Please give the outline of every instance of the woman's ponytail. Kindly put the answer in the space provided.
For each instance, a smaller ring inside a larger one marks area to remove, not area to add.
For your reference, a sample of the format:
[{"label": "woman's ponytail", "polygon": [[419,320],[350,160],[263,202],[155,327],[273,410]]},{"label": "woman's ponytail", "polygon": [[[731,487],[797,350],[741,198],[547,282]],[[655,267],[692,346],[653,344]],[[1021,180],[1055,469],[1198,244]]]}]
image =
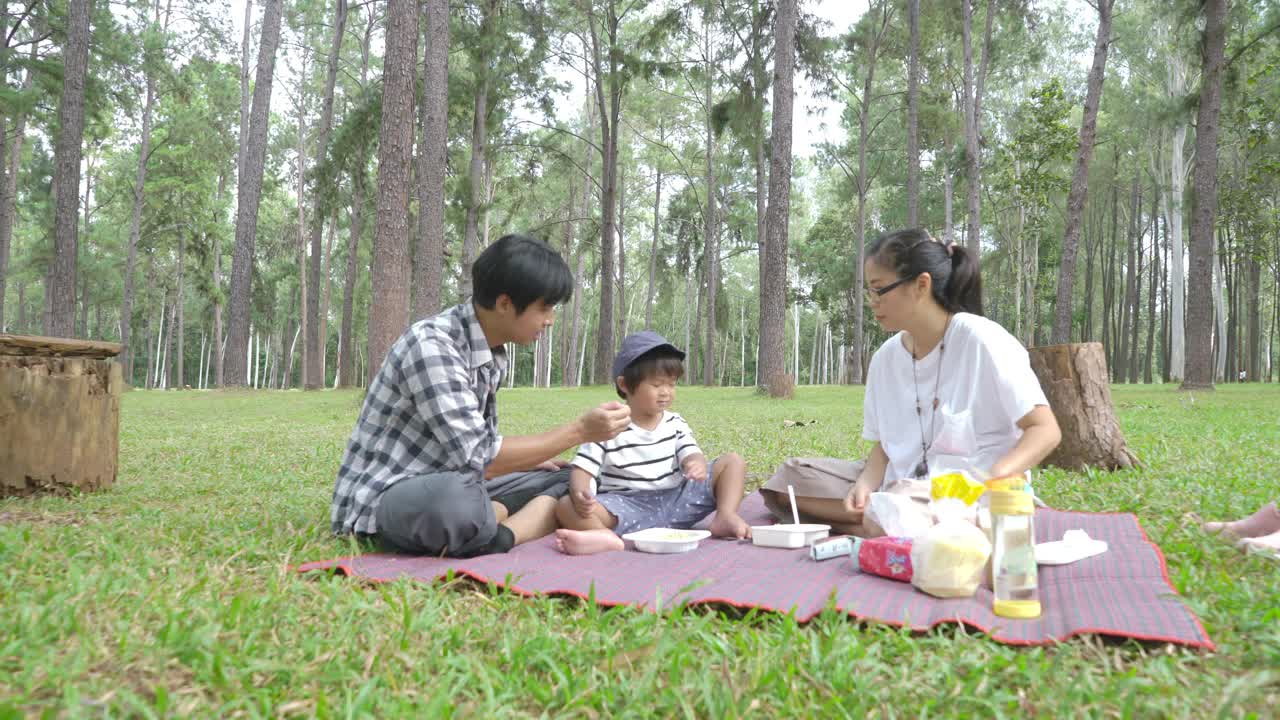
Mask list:
[{"label": "woman's ponytail", "polygon": [[977,315],[983,315],[982,297],[982,285],[977,258],[961,245],[953,245],[949,247],[951,266],[950,277],[943,283],[935,284],[935,297],[941,288],[940,302],[949,312],[965,312]]}]

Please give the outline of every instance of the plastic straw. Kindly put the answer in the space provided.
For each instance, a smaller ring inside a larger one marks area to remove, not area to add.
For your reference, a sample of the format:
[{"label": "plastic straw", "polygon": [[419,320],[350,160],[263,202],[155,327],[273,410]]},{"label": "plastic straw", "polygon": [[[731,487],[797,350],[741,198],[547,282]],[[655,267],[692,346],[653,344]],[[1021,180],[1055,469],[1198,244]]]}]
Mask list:
[{"label": "plastic straw", "polygon": [[798,511],[796,506],[796,502],[793,487],[792,485],[788,484],[788,492],[793,518],[793,524],[799,525]]}]

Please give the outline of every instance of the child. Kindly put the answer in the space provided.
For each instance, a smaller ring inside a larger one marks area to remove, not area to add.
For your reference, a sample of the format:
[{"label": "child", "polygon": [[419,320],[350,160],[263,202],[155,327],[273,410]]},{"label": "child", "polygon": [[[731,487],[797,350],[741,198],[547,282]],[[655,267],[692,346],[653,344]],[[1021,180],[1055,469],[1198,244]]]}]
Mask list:
[{"label": "child", "polygon": [[653,527],[690,528],[715,510],[710,529],[713,536],[740,539],[750,537],[750,526],[736,513],[743,498],[746,469],[742,457],[729,452],[708,465],[685,420],[668,409],[675,399],[675,383],[683,374],[683,353],[655,332],[645,331],[626,336],[612,368],[616,390],[630,408],[631,424],[613,440],[582,444],[572,463],[569,495],[559,501],[556,514],[562,529],[557,531],[557,548],[571,555],[623,549],[621,535]]}]

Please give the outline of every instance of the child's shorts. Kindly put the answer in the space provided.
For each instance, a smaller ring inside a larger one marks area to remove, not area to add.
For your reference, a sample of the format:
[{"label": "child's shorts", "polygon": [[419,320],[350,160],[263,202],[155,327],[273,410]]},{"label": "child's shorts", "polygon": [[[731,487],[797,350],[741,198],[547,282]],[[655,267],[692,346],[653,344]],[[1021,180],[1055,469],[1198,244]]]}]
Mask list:
[{"label": "child's shorts", "polygon": [[619,520],[613,531],[620,536],[635,531],[656,527],[687,529],[692,527],[712,513],[716,508],[713,478],[713,462],[707,467],[707,479],[702,481],[685,480],[681,485],[671,489],[630,494],[614,492],[604,492],[597,495],[595,499]]}]

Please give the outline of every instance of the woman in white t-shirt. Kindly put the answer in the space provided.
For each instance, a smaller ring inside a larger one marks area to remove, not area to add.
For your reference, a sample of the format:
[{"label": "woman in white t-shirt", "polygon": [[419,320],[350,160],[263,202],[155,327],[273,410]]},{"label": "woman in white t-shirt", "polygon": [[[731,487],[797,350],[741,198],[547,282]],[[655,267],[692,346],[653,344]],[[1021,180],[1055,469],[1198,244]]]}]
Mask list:
[{"label": "woman in white t-shirt", "polygon": [[763,488],[767,504],[779,517],[790,518],[785,485],[794,485],[797,507],[808,520],[828,523],[841,532],[874,533],[877,528],[861,526],[870,493],[911,485],[904,481],[929,479],[933,470],[960,458],[994,477],[1024,472],[1044,459],[1060,443],[1060,431],[1022,345],[1000,325],[982,316],[981,281],[976,258],[962,247],[937,243],[924,230],[910,229],[883,235],[867,246],[865,266],[866,294],[876,320],[888,331],[898,331],[875,352],[870,363],[864,406],[863,437],[873,443],[870,455],[862,463],[793,459]]}]

